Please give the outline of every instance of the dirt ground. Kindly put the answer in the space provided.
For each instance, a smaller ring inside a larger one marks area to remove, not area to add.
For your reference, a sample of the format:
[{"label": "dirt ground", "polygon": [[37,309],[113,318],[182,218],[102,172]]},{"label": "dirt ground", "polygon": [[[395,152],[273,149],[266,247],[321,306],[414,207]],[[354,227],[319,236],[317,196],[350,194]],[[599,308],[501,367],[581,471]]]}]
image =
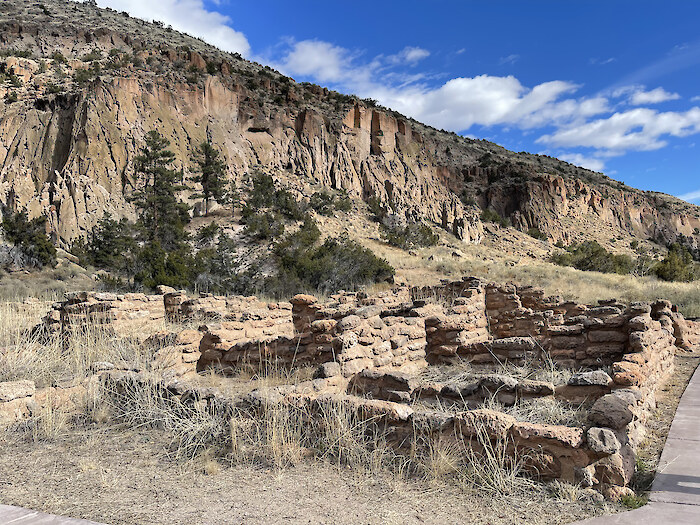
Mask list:
[{"label": "dirt ground", "polygon": [[539,489],[511,497],[493,497],[449,485],[404,480],[392,475],[376,479],[315,461],[282,471],[240,465],[179,463],[167,456],[167,436],[151,430],[133,431],[94,425],[86,428],[70,430],[52,442],[36,442],[9,432],[0,438],[0,502],[73,517],[85,518],[109,524],[266,524],[270,523],[317,524],[469,523],[482,524],[561,524],[614,509],[609,505],[555,500]]}]

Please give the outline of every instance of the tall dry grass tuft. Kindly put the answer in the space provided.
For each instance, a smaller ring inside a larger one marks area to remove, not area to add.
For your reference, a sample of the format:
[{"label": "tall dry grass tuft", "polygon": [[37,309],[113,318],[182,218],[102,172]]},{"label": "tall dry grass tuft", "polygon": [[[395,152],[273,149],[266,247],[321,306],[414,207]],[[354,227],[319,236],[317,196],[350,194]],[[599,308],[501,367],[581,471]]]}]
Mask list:
[{"label": "tall dry grass tuft", "polygon": [[221,406],[193,401],[185,402],[169,394],[163,386],[156,381],[144,380],[120,382],[118,386],[106,386],[101,396],[103,402],[108,409],[112,420],[131,428],[148,428],[166,430],[171,436],[172,450],[178,459],[192,460],[205,451],[217,450],[222,451],[228,447],[229,442],[227,410]]},{"label": "tall dry grass tuft", "polygon": [[519,421],[541,424],[578,427],[586,426],[588,411],[583,404],[570,404],[551,397],[536,398],[528,400],[518,400],[512,405],[506,406],[499,402],[496,395],[492,395],[482,403],[482,408],[488,409],[509,414]]},{"label": "tall dry grass tuft", "polygon": [[57,382],[86,378],[92,364],[98,362],[110,362],[116,365],[131,368],[144,368],[149,365],[156,349],[142,347],[140,343],[145,337],[164,327],[163,321],[146,325],[135,323],[131,331],[117,335],[109,327],[94,320],[60,333],[49,334],[32,331],[50,307],[49,303],[41,302],[17,303],[5,302],[0,304],[0,381],[27,379],[35,381],[37,387],[49,386]]},{"label": "tall dry grass tuft", "polygon": [[477,425],[475,432],[471,439],[423,432],[420,428],[414,430],[415,442],[412,448],[411,460],[415,470],[423,479],[433,482],[451,480],[466,489],[479,489],[494,494],[509,495],[522,493],[534,487],[534,481],[525,475],[525,466],[529,458],[528,454],[517,448],[511,437],[492,437],[484,425]]}]

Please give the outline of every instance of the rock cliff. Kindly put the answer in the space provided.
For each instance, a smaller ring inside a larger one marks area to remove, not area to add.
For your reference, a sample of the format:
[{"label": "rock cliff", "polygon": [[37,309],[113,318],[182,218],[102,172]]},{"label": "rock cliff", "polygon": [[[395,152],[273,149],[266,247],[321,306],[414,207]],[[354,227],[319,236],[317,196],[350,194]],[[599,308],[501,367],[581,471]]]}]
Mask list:
[{"label": "rock cliff", "polygon": [[0,209],[28,209],[32,215],[47,215],[52,235],[61,244],[67,244],[93,226],[107,212],[117,216],[133,216],[133,211],[126,198],[133,189],[133,160],[147,131],[157,129],[169,139],[179,167],[187,174],[193,148],[208,137],[221,150],[228,163],[231,178],[241,184],[253,166],[291,182],[311,179],[366,201],[375,198],[406,220],[421,219],[435,222],[467,242],[479,242],[483,232],[479,210],[491,207],[523,231],[535,227],[555,242],[594,237],[604,241],[613,236],[624,235],[667,242],[679,239],[697,248],[700,237],[700,209],[668,196],[635,190],[606,177],[548,157],[512,153],[496,145],[436,130],[374,104],[309,84],[299,84],[269,68],[220,51],[186,35],[94,6],[57,0],[37,4],[7,0],[0,5],[0,43],[4,51],[0,66],[4,81],[0,87]]}]

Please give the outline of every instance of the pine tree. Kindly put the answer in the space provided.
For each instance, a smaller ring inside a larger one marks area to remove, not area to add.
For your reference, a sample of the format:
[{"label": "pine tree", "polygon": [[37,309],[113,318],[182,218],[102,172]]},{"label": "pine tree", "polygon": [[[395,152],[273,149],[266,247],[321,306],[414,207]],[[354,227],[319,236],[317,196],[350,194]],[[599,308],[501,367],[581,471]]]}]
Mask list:
[{"label": "pine tree", "polygon": [[0,224],[2,230],[6,239],[14,245],[16,249],[27,257],[32,265],[41,267],[47,265],[56,267],[56,250],[46,234],[46,217],[39,217],[29,220],[26,210],[21,212],[8,214]]},{"label": "pine tree", "polygon": [[209,211],[209,201],[213,199],[221,203],[225,202],[227,194],[226,181],[226,165],[220,157],[220,153],[214,148],[209,140],[201,143],[195,151],[193,158],[198,174],[190,178],[190,180],[201,185],[202,189],[201,194],[195,194],[190,198],[203,198],[205,206],[204,214],[207,215]]},{"label": "pine tree", "polygon": [[170,143],[156,131],[150,131],[146,136],[140,155],[135,160],[135,170],[137,174],[137,189],[131,199],[141,211],[139,222],[145,233],[145,239],[149,242],[158,241],[166,251],[179,249],[187,236],[183,226],[189,221],[188,206],[177,200],[176,192],[186,188],[180,184],[182,173],[171,169],[176,156],[167,149]]}]

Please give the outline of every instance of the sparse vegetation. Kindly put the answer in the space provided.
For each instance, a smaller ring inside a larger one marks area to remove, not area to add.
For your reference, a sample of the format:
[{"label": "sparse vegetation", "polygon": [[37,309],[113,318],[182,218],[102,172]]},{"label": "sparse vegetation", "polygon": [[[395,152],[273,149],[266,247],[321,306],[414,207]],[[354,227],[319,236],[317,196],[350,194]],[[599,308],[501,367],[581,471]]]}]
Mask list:
[{"label": "sparse vegetation", "polygon": [[510,221],[502,217],[494,210],[490,208],[486,208],[488,209],[483,210],[481,216],[481,220],[485,222],[491,222],[497,224],[502,227],[506,227],[510,226]]},{"label": "sparse vegetation", "polygon": [[536,239],[545,241],[548,239],[547,235],[541,232],[538,228],[534,227],[527,229],[527,234]]},{"label": "sparse vegetation", "polygon": [[569,246],[564,253],[560,253],[552,255],[552,261],[557,264],[564,266],[571,266],[580,270],[589,271],[596,271],[607,273],[630,274],[635,266],[630,256],[624,255],[617,255],[609,252],[596,241],[587,241],[580,244]]},{"label": "sparse vegetation", "polygon": [[382,238],[389,244],[405,250],[434,246],[439,242],[439,236],[433,232],[432,228],[426,224],[422,223],[411,223],[404,226],[382,226],[381,230]]},{"label": "sparse vegetation", "polygon": [[6,240],[13,244],[13,249],[9,252],[10,261],[20,266],[29,266],[39,267],[56,265],[56,250],[46,234],[46,217],[37,217],[30,220],[26,211],[16,212],[6,212],[0,225]]}]

